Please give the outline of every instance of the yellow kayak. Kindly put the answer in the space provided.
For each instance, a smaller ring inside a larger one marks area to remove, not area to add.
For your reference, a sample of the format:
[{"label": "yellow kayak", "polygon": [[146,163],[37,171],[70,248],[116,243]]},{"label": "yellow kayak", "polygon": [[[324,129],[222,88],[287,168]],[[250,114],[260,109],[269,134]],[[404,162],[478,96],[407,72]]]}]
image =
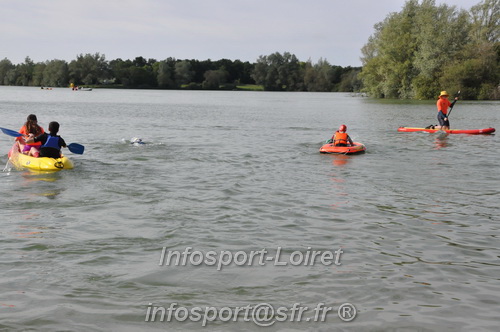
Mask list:
[{"label": "yellow kayak", "polygon": [[60,158],[54,158],[42,157],[36,158],[19,152],[15,145],[8,153],[10,162],[17,168],[25,167],[32,170],[43,171],[58,171],[64,169],[72,169],[74,166],[71,160],[64,156]]}]

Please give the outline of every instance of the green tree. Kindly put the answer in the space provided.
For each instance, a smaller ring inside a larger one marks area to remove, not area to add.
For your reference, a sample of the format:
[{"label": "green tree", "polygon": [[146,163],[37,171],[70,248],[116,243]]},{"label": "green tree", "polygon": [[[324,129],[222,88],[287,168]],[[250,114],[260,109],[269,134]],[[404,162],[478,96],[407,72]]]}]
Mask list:
[{"label": "green tree", "polygon": [[298,60],[295,55],[285,52],[283,55],[277,52],[267,56],[260,56],[257,61],[252,76],[256,83],[263,85],[264,89],[268,91],[293,91],[300,90],[303,86],[303,78],[304,73]]},{"label": "green tree", "polygon": [[499,99],[499,93],[498,84],[500,81],[500,44],[499,40],[500,32],[500,0],[486,0],[472,7],[470,11],[468,28],[468,43],[460,48],[453,62],[448,63],[443,69],[444,73],[441,78],[440,82],[443,86],[447,83],[455,90],[461,90],[464,98],[473,99]]},{"label": "green tree", "polygon": [[498,50],[490,43],[483,42],[479,44],[472,44],[466,47],[462,53],[462,59],[445,67],[443,75],[440,82],[444,87],[446,83],[451,86],[450,90],[454,91],[461,90],[463,98],[470,99],[491,99],[498,98],[497,93],[498,82],[500,82],[500,67]]},{"label": "green tree", "polygon": [[255,84],[255,82],[251,76],[252,72],[254,68],[254,65],[247,61],[243,62],[239,60],[235,60],[233,63],[233,68],[234,72],[233,76],[228,79],[232,82],[244,84]]},{"label": "green tree", "polygon": [[105,59],[105,54],[94,53],[96,54],[81,54],[77,56],[77,59],[70,62],[68,67],[69,71],[70,80],[74,83],[78,85],[82,83],[88,85],[98,84],[100,80],[108,79],[109,75],[109,69],[108,64]]},{"label": "green tree", "polygon": [[132,61],[132,65],[136,67],[140,67],[140,68],[144,67],[148,65],[148,61],[146,61],[146,59],[141,56],[140,56],[138,57],[137,57]]},{"label": "green tree", "polygon": [[289,52],[285,52],[283,55],[284,62],[279,69],[280,81],[283,82],[287,91],[299,91],[303,89],[303,79],[304,75],[303,70],[298,59],[294,54],[290,54]]},{"label": "green tree", "polygon": [[468,34],[470,27],[466,11],[457,11],[455,7],[450,7],[446,5],[442,5],[438,7],[434,6],[434,1],[424,1],[419,9],[415,18],[415,23],[418,28],[417,43],[414,63],[417,73],[417,77],[412,81],[416,98],[430,99],[436,97],[436,93],[453,83],[449,82],[443,85],[441,77],[444,69],[448,64],[456,62],[458,54],[469,41]]},{"label": "green tree", "polygon": [[470,11],[472,24],[471,33],[471,37],[476,41],[484,41],[495,44],[499,42],[500,36],[500,0],[485,0],[477,5],[472,7]]},{"label": "green tree", "polygon": [[152,70],[152,67],[148,66],[139,67],[135,66],[130,66],[127,71],[128,71],[129,84],[134,87],[141,88],[147,88],[156,87],[157,83],[155,76]]},{"label": "green tree", "polygon": [[0,61],[0,85],[9,85],[8,80],[7,78],[10,71],[15,69],[15,65],[13,65],[11,61],[6,58],[4,58],[4,59]]},{"label": "green tree", "polygon": [[254,69],[252,73],[252,78],[255,80],[256,84],[263,85],[264,89],[267,90],[271,90],[272,88],[270,83],[275,81],[275,79],[271,77],[271,79],[269,76],[270,66],[267,59],[267,56],[261,55],[257,60]]},{"label": "green tree", "polygon": [[35,64],[33,74],[33,85],[36,86],[42,86],[44,85],[43,81],[44,77],[44,72],[46,67],[46,63],[44,62],[40,62]]},{"label": "green tree", "polygon": [[228,77],[228,73],[224,70],[220,69],[222,70],[209,70],[204,74],[205,78],[205,79],[202,84],[202,88],[204,89],[208,89],[217,90],[222,84],[226,83],[227,77]]},{"label": "green tree", "polygon": [[8,70],[6,73],[4,80],[4,84],[7,85],[16,85],[18,80],[18,73],[17,68],[14,67],[14,68]]},{"label": "green tree", "polygon": [[34,63],[29,57],[26,57],[24,63],[18,65],[16,69],[17,69],[17,76],[15,84],[17,85],[26,86],[32,85],[33,76],[35,64]]},{"label": "green tree", "polygon": [[212,63],[213,65],[206,70],[221,70],[226,72],[227,76],[226,81],[232,83],[243,83],[245,84],[254,83],[250,76],[251,75],[252,67],[249,62],[243,62],[239,60],[232,61],[228,59],[222,59]]},{"label": "green tree", "polygon": [[67,87],[69,82],[69,73],[68,64],[65,60],[60,60],[54,59],[56,60],[47,61],[44,69],[42,85],[48,86],[61,87]]},{"label": "green tree", "polygon": [[341,82],[340,82],[339,86],[338,91],[345,92],[353,92],[360,91],[362,86],[362,83],[358,76],[361,71],[361,68],[353,68],[350,67],[346,68],[342,76]]},{"label": "green tree", "polygon": [[175,58],[167,58],[167,59],[156,64],[157,80],[159,88],[175,88],[175,82],[174,78],[175,68]]},{"label": "green tree", "polygon": [[178,86],[182,86],[181,85],[190,83],[195,73],[195,72],[191,70],[191,66],[192,67],[190,62],[186,60],[183,60],[185,61],[176,62],[174,71],[175,75],[175,79]]},{"label": "green tree", "polygon": [[317,63],[313,65],[310,59],[305,63],[304,76],[304,83],[306,91],[327,92],[333,91],[334,85],[334,69],[327,60],[320,58]]},{"label": "green tree", "polygon": [[132,61],[128,60],[125,61],[120,58],[110,61],[109,66],[111,75],[114,77],[116,85],[117,84],[123,84],[124,87],[130,87],[131,85],[131,81],[129,77],[129,75],[128,68],[132,66]]},{"label": "green tree", "polygon": [[[395,98],[435,98],[438,91],[446,89],[450,90],[472,83],[476,88],[475,96],[485,89],[484,84],[491,85],[494,78],[489,71],[498,68],[492,50],[492,40],[498,33],[498,0],[487,0],[472,9],[472,17],[465,10],[458,10],[453,6],[444,5],[436,6],[434,0],[409,0],[405,4],[401,12],[391,14],[382,22],[375,25],[375,33],[368,39],[368,43],[362,48],[363,69],[359,76],[362,79],[365,91],[376,97]],[[471,30],[476,37],[480,35],[489,47],[476,42],[471,49],[472,39]],[[470,70],[475,70],[473,77],[482,76],[477,80],[467,80],[462,75],[470,74]],[[473,49],[481,50],[474,54]]]},{"label": "green tree", "polygon": [[[413,96],[411,82],[415,74],[413,63],[416,47],[416,29],[414,20],[418,6],[418,0],[411,0],[406,3],[401,13],[394,13],[388,16],[382,24],[378,26],[376,45],[376,57],[369,61],[376,59],[375,66],[371,65],[366,60],[364,63],[369,70],[374,70],[377,72],[372,74],[377,80],[371,79],[367,79],[367,81],[378,86],[374,90],[384,97],[391,98],[409,98]],[[364,73],[369,74],[368,69]]]}]

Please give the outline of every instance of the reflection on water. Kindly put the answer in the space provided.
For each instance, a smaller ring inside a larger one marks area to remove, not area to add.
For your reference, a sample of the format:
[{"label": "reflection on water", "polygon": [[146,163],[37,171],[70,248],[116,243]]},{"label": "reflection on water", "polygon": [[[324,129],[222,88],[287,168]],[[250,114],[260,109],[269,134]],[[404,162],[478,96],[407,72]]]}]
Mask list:
[{"label": "reflection on water", "polygon": [[449,144],[448,139],[448,135],[446,134],[442,135],[444,136],[439,136],[435,138],[434,145],[435,149],[437,150],[448,147]]},{"label": "reflection on water", "polygon": [[334,166],[341,167],[347,165],[350,160],[351,156],[346,155],[342,154],[333,154],[332,157],[332,163]]},{"label": "reflection on water", "polygon": [[22,172],[22,179],[24,180],[19,183],[20,187],[33,189],[29,191],[30,195],[37,196],[45,197],[49,199],[54,199],[65,190],[63,187],[54,186],[57,181],[61,179],[61,174],[59,172],[36,171],[30,170],[26,170]]},{"label": "reflection on water", "polygon": [[41,235],[45,232],[42,230],[46,229],[46,227],[38,226],[28,226],[18,225],[19,231],[13,232],[12,234],[18,238],[40,238],[44,237]]},{"label": "reflection on water", "polygon": [[329,154],[328,156],[332,158],[332,163],[333,167],[330,173],[330,179],[332,183],[332,188],[335,195],[332,199],[330,206],[333,210],[346,206],[349,202],[349,195],[346,189],[346,180],[345,175],[342,174],[342,171],[346,165],[348,165],[352,157],[344,154]]},{"label": "reflection on water", "polygon": [[31,170],[27,170],[22,172],[22,176],[23,178],[26,182],[28,184],[31,182],[43,181],[48,182],[54,182],[59,179],[61,178],[60,172],[39,171]]},{"label": "reflection on water", "polygon": [[435,149],[439,150],[439,149],[447,147],[449,143],[448,140],[448,138],[449,134],[443,131],[440,131],[436,133],[436,138],[434,142],[435,148]]}]

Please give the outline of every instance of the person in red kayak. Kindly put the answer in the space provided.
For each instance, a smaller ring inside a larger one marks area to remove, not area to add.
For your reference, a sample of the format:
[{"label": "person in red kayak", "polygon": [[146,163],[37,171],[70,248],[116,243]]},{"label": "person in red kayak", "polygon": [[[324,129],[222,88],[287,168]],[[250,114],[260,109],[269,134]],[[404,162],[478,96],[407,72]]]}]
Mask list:
[{"label": "person in red kayak", "polygon": [[336,146],[352,146],[353,142],[349,136],[346,132],[347,128],[346,125],[340,125],[339,130],[335,132],[331,139],[332,143]]},{"label": "person in red kayak", "polygon": [[454,100],[453,104],[448,100],[448,93],[445,91],[441,91],[439,98],[436,104],[438,112],[437,117],[438,121],[439,121],[440,129],[446,130],[450,130],[450,125],[448,115],[448,109],[450,106],[453,107],[453,105],[458,99],[458,97],[455,97],[455,102]]}]

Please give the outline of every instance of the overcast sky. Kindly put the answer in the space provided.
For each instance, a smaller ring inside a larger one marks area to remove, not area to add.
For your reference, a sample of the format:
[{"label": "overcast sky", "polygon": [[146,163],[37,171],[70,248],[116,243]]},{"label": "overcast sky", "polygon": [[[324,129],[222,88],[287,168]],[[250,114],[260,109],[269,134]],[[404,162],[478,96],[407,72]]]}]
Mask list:
[{"label": "overcast sky", "polygon": [[[260,55],[268,55],[275,52],[290,52],[303,61],[310,59],[315,63],[320,58],[327,59],[332,65],[349,66],[361,66],[360,50],[374,31],[373,25],[384,20],[390,12],[401,12],[405,0],[175,0],[0,0],[0,59],[7,58],[15,64],[22,63],[27,55],[35,62],[57,59],[72,61],[78,54],[95,53],[105,54],[107,60],[118,59],[133,59],[139,56],[161,60],[171,57],[178,59],[216,60],[225,59],[255,62]],[[446,4],[469,10],[481,0],[436,0],[436,4]]]}]

